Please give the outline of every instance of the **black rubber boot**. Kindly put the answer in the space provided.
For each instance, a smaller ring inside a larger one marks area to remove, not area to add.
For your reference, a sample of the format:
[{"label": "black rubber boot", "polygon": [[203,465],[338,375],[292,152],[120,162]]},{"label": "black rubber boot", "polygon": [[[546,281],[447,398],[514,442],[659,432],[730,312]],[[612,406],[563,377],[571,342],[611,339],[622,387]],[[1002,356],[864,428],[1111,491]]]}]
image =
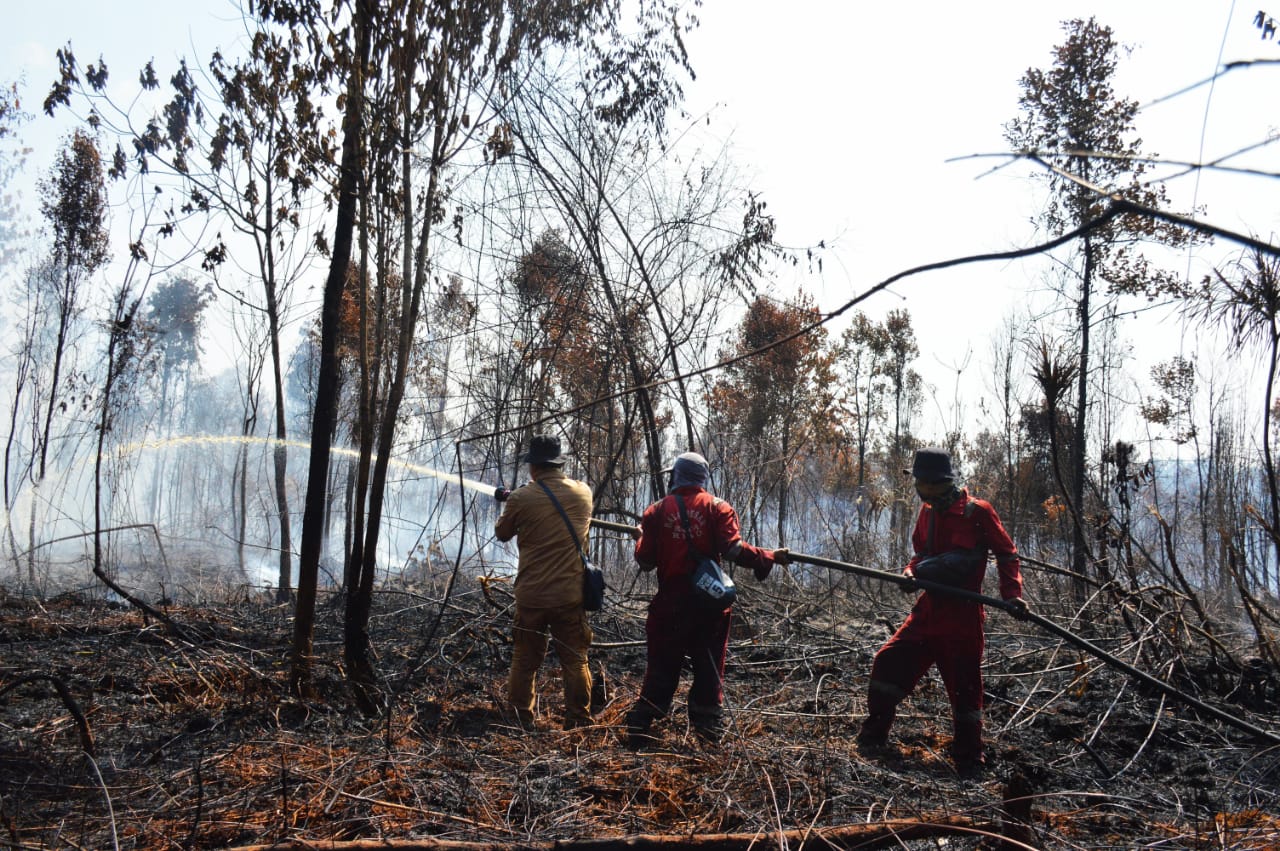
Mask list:
[{"label": "black rubber boot", "polygon": [[629,711],[626,717],[626,743],[629,749],[637,751],[655,745],[657,741],[651,732],[653,717],[651,713],[640,707],[636,707]]},{"label": "black rubber boot", "polygon": [[724,736],[725,731],[722,710],[720,706],[702,706],[690,704],[689,709],[689,718],[694,730],[695,734],[705,741],[712,744],[718,744]]}]

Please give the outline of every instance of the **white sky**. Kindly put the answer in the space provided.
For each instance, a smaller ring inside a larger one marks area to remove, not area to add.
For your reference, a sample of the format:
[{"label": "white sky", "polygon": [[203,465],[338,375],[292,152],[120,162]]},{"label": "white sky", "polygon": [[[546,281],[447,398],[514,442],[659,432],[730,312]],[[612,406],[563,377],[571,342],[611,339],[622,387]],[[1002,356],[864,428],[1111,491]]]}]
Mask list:
[{"label": "white sky", "polygon": [[[737,159],[749,166],[778,220],[780,241],[803,246],[825,238],[831,249],[822,279],[801,281],[828,311],[895,273],[915,266],[962,256],[1021,248],[1038,241],[1030,222],[1042,200],[1025,163],[988,173],[1000,160],[947,160],[1008,150],[1002,127],[1017,114],[1020,78],[1029,67],[1049,68],[1052,48],[1063,40],[1062,20],[1093,17],[1112,28],[1118,41],[1134,49],[1118,70],[1116,91],[1144,105],[1211,76],[1221,60],[1280,59],[1280,42],[1262,39],[1252,20],[1260,7],[1216,0],[1076,2],[1072,0],[882,3],[710,0],[701,14],[703,26],[688,42],[700,75],[690,94],[703,109],[719,100],[717,118],[736,130]],[[900,282],[862,307],[874,316],[899,306],[910,309],[922,352],[918,367],[938,394],[926,415],[951,406],[956,367],[971,363],[962,383],[963,430],[976,431],[990,339],[1007,314],[1044,301],[1037,263],[1017,261],[932,272]],[[1233,71],[1210,89],[1207,85],[1140,113],[1139,130],[1146,154],[1191,161],[1210,161],[1277,134],[1280,66]],[[1169,187],[1176,206],[1186,210],[1195,198],[1216,225],[1273,239],[1280,227],[1274,180],[1207,174],[1180,178]],[[1131,332],[1144,382],[1148,364],[1185,352],[1180,325],[1162,310]],[[1232,247],[1221,244],[1177,261],[1197,280]],[[1280,172],[1280,150],[1272,146],[1231,163]],[[1271,11],[1280,19],[1280,0]]]},{"label": "white sky", "polygon": [[[1135,51],[1119,68],[1117,92],[1145,104],[1209,77],[1223,60],[1280,59],[1280,42],[1262,39],[1252,20],[1261,7],[1280,19],[1280,0],[1273,9],[1223,0],[1079,0],[977,0],[967,3],[926,0],[912,3],[821,0],[707,0],[699,13],[703,26],[687,41],[698,78],[687,90],[694,113],[713,108],[713,130],[732,135],[735,162],[768,202],[782,241],[797,247],[827,241],[823,274],[779,281],[782,290],[802,284],[827,311],[890,275],[917,265],[965,255],[1024,247],[1037,239],[1030,222],[1041,202],[1024,163],[986,174],[999,160],[947,160],[1005,151],[1002,126],[1017,114],[1018,81],[1028,67],[1049,67],[1066,18],[1095,16]],[[237,39],[242,31],[234,0],[48,0],[14,5],[0,34],[0,82],[23,79],[24,107],[39,117],[23,131],[37,147],[28,172],[47,170],[58,133],[38,112],[56,69],[54,50],[71,41],[82,64],[103,56],[123,87],[133,86],[137,69],[152,55],[165,78],[181,56],[198,57]],[[976,431],[990,336],[1009,313],[1044,301],[1037,264],[1017,261],[936,272],[902,282],[862,307],[874,316],[899,306],[911,310],[923,354],[918,365],[944,406],[950,406],[956,367],[972,364],[963,379],[964,431]],[[1212,88],[1205,86],[1142,112],[1140,129],[1146,152],[1180,160],[1212,160],[1277,134],[1280,66],[1234,71]],[[1177,207],[1185,209],[1195,197],[1214,224],[1273,239],[1280,226],[1273,179],[1207,174],[1181,177],[1169,187]],[[1179,323],[1159,312],[1132,334],[1144,365],[1185,351]],[[1197,279],[1232,248],[1221,245],[1177,260]],[[1280,151],[1271,145],[1233,162],[1280,173]]]}]

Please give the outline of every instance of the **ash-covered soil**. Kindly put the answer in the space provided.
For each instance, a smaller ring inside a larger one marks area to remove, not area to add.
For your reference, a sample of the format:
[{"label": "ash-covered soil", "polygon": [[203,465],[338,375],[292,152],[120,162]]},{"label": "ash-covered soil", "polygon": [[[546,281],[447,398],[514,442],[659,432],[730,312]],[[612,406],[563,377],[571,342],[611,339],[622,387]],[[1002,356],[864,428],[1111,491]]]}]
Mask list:
[{"label": "ash-covered soil", "polygon": [[[1280,749],[1197,713],[1064,644],[995,612],[988,617],[987,726],[992,767],[981,779],[960,779],[946,758],[951,716],[935,673],[905,705],[896,730],[898,751],[870,758],[853,747],[872,654],[905,612],[907,599],[855,586],[792,596],[784,584],[745,587],[736,620],[726,685],[729,733],[717,747],[692,735],[679,711],[658,728],[660,746],[637,754],[622,746],[619,729],[643,673],[644,588],[615,599],[593,619],[597,644],[591,661],[607,692],[593,728],[561,732],[558,666],[551,656],[540,675],[540,729],[516,730],[497,711],[509,660],[510,596],[505,587],[466,585],[445,604],[429,591],[380,592],[370,632],[388,711],[370,718],[358,713],[344,680],[340,602],[322,599],[315,638],[317,699],[297,700],[286,691],[292,607],[245,596],[235,603],[164,609],[188,640],[131,608],[74,595],[43,601],[9,597],[0,606],[0,848],[204,849],[270,845],[289,841],[446,840],[510,845],[661,835],[678,845],[708,834],[733,834],[748,846],[779,847],[794,830],[842,847],[1263,849],[1280,847]],[[1116,627],[1096,627],[1092,638],[1137,665],[1160,664],[1155,674],[1265,730],[1280,734],[1273,679],[1245,688],[1209,656],[1166,659]],[[935,833],[849,834],[850,827],[906,824],[937,825]],[[1000,845],[996,832],[1023,844]]]}]

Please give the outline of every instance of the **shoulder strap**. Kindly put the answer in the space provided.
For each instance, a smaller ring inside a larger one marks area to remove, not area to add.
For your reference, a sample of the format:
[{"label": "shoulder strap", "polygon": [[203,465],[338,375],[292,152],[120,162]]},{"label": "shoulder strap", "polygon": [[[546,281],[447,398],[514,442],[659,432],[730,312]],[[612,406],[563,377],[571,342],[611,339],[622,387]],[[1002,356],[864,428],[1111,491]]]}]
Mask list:
[{"label": "shoulder strap", "polygon": [[986,532],[982,525],[980,518],[976,516],[978,512],[979,506],[976,498],[969,496],[966,504],[963,510],[964,517],[972,521],[977,532],[979,541],[985,546],[986,537]]},{"label": "shoulder strap", "polygon": [[[971,520],[978,535],[979,541],[985,541],[986,536],[980,521],[974,515],[978,508],[976,500],[973,496],[965,494],[966,503],[962,509],[962,516],[967,520]],[[930,506],[927,524],[926,537],[926,556],[939,555],[935,552],[937,521],[940,512]]]},{"label": "shoulder strap", "polygon": [[[692,534],[684,501],[680,494],[676,493],[672,493],[677,502],[681,519],[691,551],[705,558],[714,558],[714,556],[707,556],[698,549],[694,542],[694,538]],[[714,541],[714,532],[713,534],[713,543]]]},{"label": "shoulder strap", "polygon": [[549,497],[561,516],[571,536],[580,557],[585,566],[587,562],[587,558],[582,549],[575,531],[567,514],[559,501],[549,487],[543,481],[538,481],[537,483]]}]

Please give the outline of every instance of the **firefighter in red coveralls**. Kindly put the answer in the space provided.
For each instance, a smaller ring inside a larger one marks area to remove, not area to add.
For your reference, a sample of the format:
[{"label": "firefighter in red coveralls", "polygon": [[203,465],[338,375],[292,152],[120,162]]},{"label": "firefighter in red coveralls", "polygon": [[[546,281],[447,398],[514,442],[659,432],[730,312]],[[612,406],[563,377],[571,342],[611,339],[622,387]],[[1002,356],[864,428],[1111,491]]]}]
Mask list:
[{"label": "firefighter in red coveralls", "polygon": [[[647,661],[641,693],[627,716],[627,745],[637,749],[653,743],[651,724],[669,712],[686,656],[694,674],[687,699],[688,716],[696,734],[715,743],[723,734],[722,685],[732,609],[709,608],[695,599],[690,577],[696,551],[719,560],[724,558],[751,569],[757,582],[765,579],[775,564],[786,565],[791,561],[788,549],[765,550],[742,541],[735,509],[705,490],[709,475],[708,463],[698,452],[681,453],[669,469],[671,480],[669,495],[644,511],[634,555],[641,571],[657,569],[658,590],[650,604],[646,621]],[[690,548],[679,506],[682,500],[693,540]]]},{"label": "firefighter in red coveralls", "polygon": [[[982,736],[983,686],[981,665],[984,648],[984,609],[980,603],[928,592],[921,593],[905,622],[877,653],[872,664],[867,698],[868,712],[857,739],[860,748],[873,753],[885,748],[897,705],[908,696],[931,666],[936,665],[947,692],[953,713],[952,757],[959,775],[971,778],[985,767]],[[912,536],[914,555],[903,572],[914,577],[927,558],[945,555],[952,575],[949,579],[928,577],[976,592],[980,591],[989,553],[996,555],[1000,595],[1016,616],[1026,612],[1018,554],[994,508],[986,501],[970,497],[966,489],[956,488],[949,453],[938,448],[925,448],[916,452],[911,472],[922,504]]]}]

